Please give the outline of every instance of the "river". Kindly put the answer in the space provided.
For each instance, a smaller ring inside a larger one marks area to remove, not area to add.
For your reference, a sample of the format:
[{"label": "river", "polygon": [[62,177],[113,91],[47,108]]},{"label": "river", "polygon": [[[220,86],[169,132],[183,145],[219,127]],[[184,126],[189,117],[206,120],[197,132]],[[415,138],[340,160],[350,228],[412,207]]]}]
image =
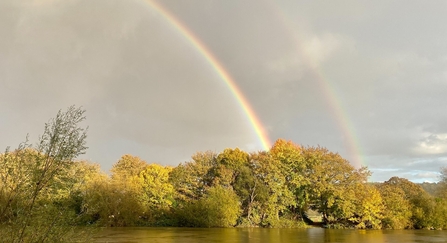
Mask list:
[{"label": "river", "polygon": [[447,242],[447,231],[411,230],[337,230],[317,228],[303,229],[276,229],[254,228],[231,228],[219,229],[213,228],[209,229],[197,228],[106,228],[95,235],[94,242],[99,243],[158,243],[254,243],[266,243],[275,242],[288,243],[290,242],[297,243],[375,243],[388,242],[392,243],[397,242],[401,243],[426,242]]}]

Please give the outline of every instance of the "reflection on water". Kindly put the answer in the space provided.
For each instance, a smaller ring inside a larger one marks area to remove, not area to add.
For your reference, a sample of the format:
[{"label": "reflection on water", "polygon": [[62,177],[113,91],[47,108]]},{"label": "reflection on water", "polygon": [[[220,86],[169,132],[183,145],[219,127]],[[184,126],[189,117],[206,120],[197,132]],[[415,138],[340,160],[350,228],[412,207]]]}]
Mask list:
[{"label": "reflection on water", "polygon": [[332,243],[356,243],[360,242],[365,243],[396,242],[402,243],[421,242],[447,242],[447,231],[407,230],[332,230],[319,228],[301,229],[279,229],[245,228],[213,229],[184,228],[106,228],[95,236],[95,243],[113,243],[124,242],[129,243],[133,242],[146,243],[175,243],[179,242],[186,243],[221,243],[236,242],[245,243],[292,242],[297,243],[319,243],[323,242]]}]

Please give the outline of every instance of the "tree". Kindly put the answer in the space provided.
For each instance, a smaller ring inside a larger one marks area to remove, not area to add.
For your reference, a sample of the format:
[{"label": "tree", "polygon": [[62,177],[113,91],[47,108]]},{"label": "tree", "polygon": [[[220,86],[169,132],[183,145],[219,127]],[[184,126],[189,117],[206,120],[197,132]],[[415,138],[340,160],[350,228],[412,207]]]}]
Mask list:
[{"label": "tree", "polygon": [[139,195],[139,199],[146,213],[143,217],[147,220],[149,224],[155,224],[159,221],[158,225],[165,220],[168,214],[170,214],[170,210],[173,205],[175,191],[173,186],[169,181],[169,174],[172,170],[172,167],[166,167],[156,164],[151,164],[143,171],[142,171],[136,179],[137,184],[141,187],[141,192]]},{"label": "tree", "polygon": [[278,139],[269,151],[273,159],[279,161],[280,168],[285,179],[285,183],[288,189],[288,194],[293,195],[293,199],[289,206],[291,212],[302,219],[304,212],[308,209],[306,208],[307,196],[305,192],[302,188],[309,184],[305,172],[309,164],[307,163],[303,154],[303,149],[299,145],[295,144],[291,141],[287,141],[282,139]]},{"label": "tree", "polygon": [[354,223],[350,219],[355,216],[356,210],[355,202],[357,197],[356,190],[362,183],[366,183],[367,179],[370,174],[368,170],[364,167],[356,169],[346,160],[336,153],[330,152],[326,148],[318,147],[311,147],[303,149],[303,154],[306,160],[307,168],[304,175],[309,183],[302,188],[309,199],[308,203],[312,209],[316,210],[323,215],[323,221],[327,224],[331,225],[336,224],[340,224],[350,227]]},{"label": "tree", "polygon": [[384,216],[382,222],[383,228],[388,229],[403,229],[412,227],[411,222],[412,210],[411,205],[408,199],[406,198],[404,190],[395,186],[385,183],[380,183],[377,187],[382,197],[384,204],[384,208],[383,212]]},{"label": "tree", "polygon": [[440,186],[438,193],[437,193],[439,197],[446,199],[447,199],[447,167],[442,167],[440,173],[441,174],[440,177],[439,188]]},{"label": "tree", "polygon": [[120,181],[116,181],[100,175],[87,182],[84,193],[83,208],[86,216],[85,219],[88,223],[95,223],[100,226],[135,226],[139,225],[141,217],[144,215],[144,209],[142,206],[138,197],[141,193],[140,187],[136,182],[136,180],[130,180],[124,183]]},{"label": "tree", "polygon": [[78,216],[77,225],[91,225],[97,223],[101,219],[100,215],[102,210],[99,198],[94,195],[104,195],[105,189],[110,182],[108,175],[101,171],[99,164],[90,163],[86,161],[76,161],[73,165],[71,176],[75,182],[72,187],[70,195],[71,201],[71,206]]},{"label": "tree", "polygon": [[362,229],[382,229],[382,223],[384,207],[383,201],[380,192],[373,186],[369,184],[363,183],[357,183],[355,189],[354,187],[355,198],[353,202],[355,206],[353,216],[348,219],[353,224],[355,228]]},{"label": "tree", "polygon": [[[62,226],[68,224],[70,219],[66,205],[50,200],[59,190],[64,190],[69,183],[65,183],[66,175],[69,172],[75,158],[86,151],[86,129],[79,126],[84,119],[85,110],[71,106],[65,112],[59,111],[55,117],[45,124],[44,131],[34,149],[27,141],[21,144],[15,151],[11,152],[7,149],[5,153],[0,159],[0,171],[3,172],[1,178],[3,185],[1,190],[8,200],[20,199],[20,203],[6,203],[1,210],[7,213],[7,221],[3,221],[6,231],[10,231],[6,239],[10,242],[41,242],[50,241],[54,242],[70,240],[63,237],[64,231],[69,232],[66,228],[55,227],[55,225]],[[11,184],[11,180],[16,183]]]},{"label": "tree", "polygon": [[219,186],[210,188],[205,196],[198,200],[189,202],[187,204],[182,210],[180,218],[181,226],[206,227],[231,227],[235,225],[241,211],[240,208],[240,203],[236,194],[231,189]]},{"label": "tree", "polygon": [[252,166],[254,173],[261,184],[258,188],[263,189],[259,191],[262,196],[257,198],[257,202],[254,208],[253,208],[256,213],[255,218],[259,215],[262,226],[274,227],[280,225],[280,216],[286,213],[289,207],[294,204],[294,195],[289,189],[287,185],[286,177],[283,173],[282,166],[280,161],[272,157],[270,153],[266,152],[252,153],[251,159]]},{"label": "tree", "polygon": [[141,195],[143,195],[143,190],[137,177],[148,167],[148,163],[142,160],[138,157],[127,154],[121,157],[113,166],[111,170],[112,173],[111,178],[97,178],[100,180],[92,181],[88,186],[85,199],[89,209],[90,215],[92,215],[91,220],[96,222],[101,225],[110,226],[134,226],[139,225],[141,220],[145,218],[145,208],[141,201]]},{"label": "tree", "polygon": [[447,167],[442,167],[440,173],[441,173],[440,180],[441,178],[441,182],[446,183],[447,183]]},{"label": "tree", "polygon": [[170,174],[170,182],[174,187],[177,192],[176,194],[178,201],[184,202],[192,200],[196,200],[204,196],[206,192],[211,186],[214,177],[210,174],[211,170],[216,164],[216,158],[217,156],[214,152],[208,151],[206,152],[199,152],[195,153],[192,157],[192,161],[187,162],[176,167]]},{"label": "tree", "polygon": [[242,214],[240,220],[241,224],[251,226],[260,224],[260,219],[259,215],[253,215],[253,209],[256,204],[266,196],[266,188],[256,175],[253,164],[249,154],[237,148],[235,149],[226,149],[218,155],[216,165],[211,170],[210,174],[214,177],[212,186],[220,186],[232,189],[237,194],[242,205]]},{"label": "tree", "polygon": [[148,163],[142,160],[138,157],[127,154],[121,157],[113,166],[111,170],[112,174],[112,179],[117,180],[124,180],[122,181],[128,180],[128,179],[139,175],[148,165]]},{"label": "tree", "polygon": [[414,183],[404,178],[392,177],[387,181],[383,183],[389,186],[394,191],[400,190],[403,192],[401,194],[404,200],[408,201],[410,205],[410,209],[411,213],[409,228],[433,228],[433,222],[431,222],[431,217],[435,203],[433,199],[421,186]]},{"label": "tree", "polygon": [[33,164],[32,160],[33,158],[32,154],[37,152],[29,147],[28,143],[21,143],[18,149],[11,152],[7,149],[5,153],[0,155],[0,177],[1,181],[0,186],[0,223],[9,222],[14,222],[15,220],[16,211],[24,206],[20,204],[25,201],[29,193],[28,187],[29,189],[31,182],[31,168]]},{"label": "tree", "polygon": [[246,152],[239,150],[241,149],[235,148],[237,149],[226,149],[221,153],[217,156],[216,163],[213,167],[210,172],[210,177],[211,175],[213,179],[212,186],[220,185],[226,187],[233,187],[233,185],[240,172],[243,168],[248,166],[249,156]]}]

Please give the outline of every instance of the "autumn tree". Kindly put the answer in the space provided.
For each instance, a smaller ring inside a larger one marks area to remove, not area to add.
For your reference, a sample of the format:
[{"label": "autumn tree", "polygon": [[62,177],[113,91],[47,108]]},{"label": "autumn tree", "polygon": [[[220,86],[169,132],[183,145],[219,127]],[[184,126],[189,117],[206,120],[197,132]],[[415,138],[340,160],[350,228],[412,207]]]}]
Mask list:
[{"label": "autumn tree", "polygon": [[55,117],[45,124],[44,132],[39,138],[38,142],[33,148],[27,141],[23,143],[14,151],[7,150],[0,158],[0,178],[2,183],[0,195],[9,201],[2,205],[0,210],[5,213],[3,219],[4,229],[1,233],[8,232],[2,239],[11,242],[44,242],[49,241],[56,242],[74,240],[70,238],[64,238],[71,230],[60,227],[71,223],[70,212],[57,194],[62,190],[66,190],[71,183],[66,179],[75,158],[86,151],[86,129],[79,126],[84,119],[85,110],[71,106],[65,112],[59,111]]},{"label": "autumn tree", "polygon": [[303,155],[301,146],[295,144],[291,141],[287,141],[282,139],[278,139],[269,152],[274,160],[278,161],[283,175],[285,178],[285,183],[288,190],[287,194],[293,195],[293,202],[291,199],[289,207],[292,212],[301,218],[306,210],[307,194],[302,188],[309,184],[308,178],[305,172],[309,165],[306,161]]},{"label": "autumn tree", "polygon": [[377,187],[381,194],[384,204],[384,208],[383,212],[384,216],[382,222],[383,228],[388,229],[403,229],[412,227],[411,218],[412,214],[412,210],[410,202],[406,196],[405,191],[391,184],[387,183],[380,183]]},{"label": "autumn tree", "polygon": [[408,201],[410,205],[410,221],[409,228],[429,228],[433,227],[431,222],[432,208],[434,207],[434,203],[433,199],[421,186],[414,183],[405,178],[393,177],[387,181],[383,183],[388,186],[389,186],[391,190],[400,190],[403,192],[401,194],[404,200]]},{"label": "autumn tree", "polygon": [[141,172],[136,179],[138,184],[141,188],[141,192],[139,196],[140,201],[145,210],[143,217],[148,220],[147,224],[156,224],[160,225],[160,222],[166,219],[167,215],[170,214],[170,210],[174,202],[174,188],[169,181],[169,174],[172,170],[172,167],[166,167],[156,164],[150,164],[146,169]]},{"label": "autumn tree", "polygon": [[249,156],[247,153],[237,148],[235,149],[226,149],[218,155],[216,159],[216,163],[213,167],[210,172],[213,179],[213,185],[220,185],[226,187],[233,187],[234,183],[238,177],[240,172],[243,168],[248,166]]},{"label": "autumn tree", "polygon": [[353,201],[354,207],[352,216],[348,219],[351,225],[359,229],[382,229],[382,223],[384,208],[385,208],[382,197],[379,191],[375,186],[365,183],[356,183],[354,190],[355,197]]},{"label": "autumn tree", "polygon": [[355,203],[357,196],[355,192],[359,188],[359,184],[366,183],[368,177],[370,173],[366,168],[355,169],[349,162],[338,154],[329,151],[325,148],[319,147],[311,147],[303,149],[303,153],[307,166],[305,176],[309,183],[300,190],[306,191],[306,197],[310,198],[307,203],[312,208],[323,214],[323,222],[330,225],[339,224],[348,226],[359,220],[351,220],[356,214],[356,208]]},{"label": "autumn tree", "polygon": [[0,177],[1,181],[0,186],[0,223],[15,221],[16,211],[24,207],[21,203],[25,201],[29,193],[27,189],[31,183],[31,173],[33,161],[33,156],[36,152],[34,149],[30,148],[28,144],[22,142],[17,150],[11,152],[8,149],[4,154],[0,154]]},{"label": "autumn tree", "polygon": [[113,226],[134,226],[138,225],[141,218],[145,212],[144,206],[141,203],[140,197],[143,193],[141,185],[139,183],[138,178],[139,174],[147,168],[148,164],[138,157],[130,155],[123,155],[113,166],[111,170],[112,174],[110,179],[103,179],[93,182],[89,190],[89,197],[90,203],[96,204],[95,208],[99,209],[97,213],[99,218],[98,222],[102,225]]},{"label": "autumn tree", "polygon": [[266,152],[252,153],[251,161],[254,172],[258,180],[262,183],[263,193],[262,197],[259,197],[255,206],[257,206],[253,208],[254,218],[260,217],[260,222],[261,226],[275,227],[280,225],[280,216],[286,213],[290,206],[294,204],[294,195],[289,189],[287,184],[286,177],[283,173],[282,166],[280,161],[272,157],[270,153]]},{"label": "autumn tree", "polygon": [[210,188],[214,177],[210,174],[210,170],[216,165],[216,158],[217,156],[214,152],[208,151],[206,152],[198,152],[193,155],[191,161],[181,164],[174,168],[170,174],[170,181],[174,187],[177,193],[178,200],[183,201],[197,200],[198,199],[205,195],[206,191]]},{"label": "autumn tree", "polygon": [[89,225],[98,224],[98,221],[108,217],[110,214],[106,212],[108,207],[103,202],[107,196],[105,195],[108,189],[110,182],[108,175],[101,171],[100,166],[97,164],[90,163],[85,161],[79,161],[74,164],[74,168],[75,172],[74,176],[77,180],[77,182],[74,186],[74,193],[72,193],[72,198],[73,198],[75,210],[79,216],[77,222],[81,225]]},{"label": "autumn tree", "polygon": [[140,223],[140,216],[144,215],[144,210],[138,198],[140,191],[137,190],[138,186],[137,184],[124,183],[119,183],[103,176],[99,175],[87,183],[84,193],[83,208],[86,216],[85,219],[87,223],[93,223],[100,226],[138,226]]},{"label": "autumn tree", "polygon": [[207,192],[206,195],[198,200],[188,202],[180,213],[180,226],[206,227],[230,227],[235,226],[238,218],[241,212],[240,207],[240,203],[237,195],[231,189],[218,186],[210,188]]},{"label": "autumn tree", "polygon": [[112,179],[125,181],[133,177],[137,176],[148,166],[147,162],[146,162],[142,160],[138,157],[127,154],[121,157],[113,166],[111,170],[112,174]]},{"label": "autumn tree", "polygon": [[259,215],[255,216],[253,213],[253,209],[255,205],[259,205],[259,201],[266,197],[266,187],[255,174],[255,169],[249,154],[237,148],[235,149],[226,149],[217,156],[215,165],[210,170],[209,175],[213,178],[212,183],[213,187],[219,186],[232,189],[238,196],[242,206],[242,213],[239,221],[244,225],[258,225],[260,221]]}]

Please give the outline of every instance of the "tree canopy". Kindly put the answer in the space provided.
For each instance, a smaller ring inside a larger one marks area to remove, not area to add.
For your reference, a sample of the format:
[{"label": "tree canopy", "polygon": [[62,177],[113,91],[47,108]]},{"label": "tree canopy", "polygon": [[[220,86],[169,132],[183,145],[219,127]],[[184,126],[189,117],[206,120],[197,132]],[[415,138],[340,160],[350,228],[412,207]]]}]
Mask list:
[{"label": "tree canopy", "polygon": [[[75,158],[86,151],[86,128],[80,128],[85,111],[80,108],[70,107],[67,111],[59,113],[45,125],[44,132],[34,147],[26,141],[13,150],[7,149],[0,157],[0,228],[0,236],[8,242],[66,242],[75,239],[64,226],[165,226],[220,227],[246,226],[251,227],[304,227],[308,224],[317,224],[332,228],[384,229],[403,229],[414,228],[447,229],[447,169],[442,167],[440,187],[434,193],[428,194],[420,185],[403,178],[393,177],[382,183],[368,183],[370,172],[366,167],[355,168],[339,154],[322,147],[303,146],[281,139],[277,140],[269,151],[246,152],[238,148],[228,148],[218,153],[209,151],[194,153],[190,160],[173,167],[149,163],[138,157],[127,154],[118,159],[113,166],[109,175],[101,171],[99,165]],[[320,216],[316,218],[310,218],[309,211]]]}]

